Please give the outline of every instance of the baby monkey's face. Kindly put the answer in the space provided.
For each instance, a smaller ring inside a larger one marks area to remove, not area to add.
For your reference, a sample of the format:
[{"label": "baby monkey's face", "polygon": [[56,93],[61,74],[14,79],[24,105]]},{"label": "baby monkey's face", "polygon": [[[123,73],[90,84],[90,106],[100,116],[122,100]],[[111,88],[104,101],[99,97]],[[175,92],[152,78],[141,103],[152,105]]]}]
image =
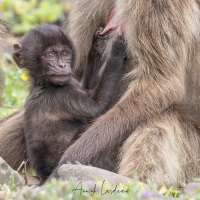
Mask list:
[{"label": "baby monkey's face", "polygon": [[46,76],[47,79],[52,82],[56,84],[63,84],[68,81],[69,77],[70,78],[72,74],[71,64],[72,66],[72,51],[67,45],[57,44],[57,45],[46,48],[44,52],[41,55],[41,67],[43,68],[42,73],[42,75]]}]

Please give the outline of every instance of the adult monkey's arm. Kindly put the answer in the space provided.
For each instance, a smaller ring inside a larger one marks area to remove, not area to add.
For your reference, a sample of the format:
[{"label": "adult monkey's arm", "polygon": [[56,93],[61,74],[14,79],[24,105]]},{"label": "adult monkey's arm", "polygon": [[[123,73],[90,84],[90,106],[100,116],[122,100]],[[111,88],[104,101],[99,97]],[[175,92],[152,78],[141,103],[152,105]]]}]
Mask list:
[{"label": "adult monkey's arm", "polygon": [[23,109],[19,111],[4,119],[0,121],[0,157],[2,157],[12,168],[16,170],[25,159],[27,159],[26,156],[25,144],[23,126],[24,111]]}]

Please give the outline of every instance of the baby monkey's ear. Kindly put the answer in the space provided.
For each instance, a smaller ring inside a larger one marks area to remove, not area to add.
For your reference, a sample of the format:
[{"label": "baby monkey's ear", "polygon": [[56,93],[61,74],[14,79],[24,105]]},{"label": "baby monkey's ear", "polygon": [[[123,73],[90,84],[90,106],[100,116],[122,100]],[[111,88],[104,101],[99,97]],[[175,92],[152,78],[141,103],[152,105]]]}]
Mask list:
[{"label": "baby monkey's ear", "polygon": [[15,44],[13,45],[14,51],[14,53],[12,55],[15,62],[19,68],[24,68],[25,67],[23,63],[23,59],[21,57],[20,52],[21,48],[21,44]]}]

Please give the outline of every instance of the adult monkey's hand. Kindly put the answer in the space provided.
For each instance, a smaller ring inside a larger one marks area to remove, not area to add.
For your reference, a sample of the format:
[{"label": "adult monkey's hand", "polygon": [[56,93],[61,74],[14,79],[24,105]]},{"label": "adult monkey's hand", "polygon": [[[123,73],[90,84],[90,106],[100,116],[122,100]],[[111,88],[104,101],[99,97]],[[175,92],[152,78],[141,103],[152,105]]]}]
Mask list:
[{"label": "adult monkey's hand", "polygon": [[118,28],[119,34],[119,35],[123,35],[124,31],[124,25],[123,21],[120,17],[120,16],[116,14],[116,8],[114,7],[111,11],[109,18],[109,20],[105,28],[104,29],[101,34],[102,35],[106,34],[107,32],[111,32],[117,30]]}]

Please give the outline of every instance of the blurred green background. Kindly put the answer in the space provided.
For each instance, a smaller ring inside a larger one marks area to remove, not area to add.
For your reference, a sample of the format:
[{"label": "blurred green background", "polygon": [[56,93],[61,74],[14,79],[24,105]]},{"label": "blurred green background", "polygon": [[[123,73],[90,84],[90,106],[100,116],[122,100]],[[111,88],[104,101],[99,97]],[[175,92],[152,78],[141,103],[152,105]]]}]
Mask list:
[{"label": "blurred green background", "polygon": [[53,23],[58,25],[62,25],[68,13],[71,6],[72,0],[15,0],[0,0],[0,10],[1,16],[6,23],[9,32],[9,36],[6,42],[6,48],[0,63],[3,70],[5,81],[5,87],[3,97],[3,105],[0,112],[0,119],[8,115],[22,107],[28,94],[28,78],[25,71],[22,70],[17,67],[14,62],[11,55],[12,49],[12,45],[19,40],[19,38],[29,30],[34,27],[40,24],[45,23]]}]

